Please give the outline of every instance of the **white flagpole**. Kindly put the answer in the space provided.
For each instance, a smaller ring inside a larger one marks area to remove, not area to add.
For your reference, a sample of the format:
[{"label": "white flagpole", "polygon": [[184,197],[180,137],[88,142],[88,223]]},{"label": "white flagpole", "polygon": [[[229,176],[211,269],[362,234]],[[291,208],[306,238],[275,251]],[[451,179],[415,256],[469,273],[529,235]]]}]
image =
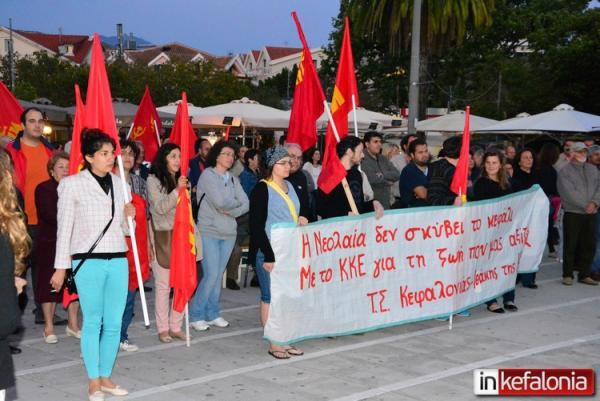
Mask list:
[{"label": "white flagpole", "polygon": [[352,94],[353,117],[354,123],[354,132],[356,137],[358,137],[359,136],[358,131],[357,114],[356,109],[356,101],[355,96],[356,95]]},{"label": "white flagpole", "polygon": [[134,123],[132,121],[132,125],[131,125],[127,135],[126,138],[127,139],[129,139],[130,136],[134,127]]},{"label": "white flagpole", "polygon": [[[128,217],[128,226],[130,233],[135,266],[139,291],[141,299],[144,323],[147,328],[151,325],[150,324],[143,283],[139,258],[139,252],[137,246],[135,234],[135,230],[132,217]],[[131,200],[131,196],[125,181],[125,176],[122,158],[119,154],[117,157],[117,161],[119,172],[121,178],[122,188],[124,193],[125,203],[129,203]]]},{"label": "white flagpole", "polygon": [[186,333],[186,346],[189,347],[190,347],[190,338],[189,311],[189,302],[187,302],[185,308],[185,313]]},{"label": "white flagpole", "polygon": [[156,120],[154,120],[154,125],[157,138],[158,143],[158,147],[162,146],[161,145],[160,136]]}]

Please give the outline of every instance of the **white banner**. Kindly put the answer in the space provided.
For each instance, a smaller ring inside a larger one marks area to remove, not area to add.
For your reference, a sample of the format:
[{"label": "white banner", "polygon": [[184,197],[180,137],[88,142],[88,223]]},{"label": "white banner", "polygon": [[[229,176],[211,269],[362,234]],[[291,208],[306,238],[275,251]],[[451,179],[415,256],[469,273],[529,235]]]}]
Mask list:
[{"label": "white banner", "polygon": [[269,318],[265,328],[265,338],[274,343],[287,344],[311,338],[344,335],[444,316],[467,309],[499,296],[515,287],[516,274],[537,271],[546,244],[549,209],[547,197],[537,185],[532,189],[492,200],[469,203],[461,207],[430,207],[387,211],[382,219],[376,220],[372,214],[324,220],[305,227],[298,227],[288,224],[276,226],[272,232],[272,244],[276,262],[271,277],[271,301]]}]

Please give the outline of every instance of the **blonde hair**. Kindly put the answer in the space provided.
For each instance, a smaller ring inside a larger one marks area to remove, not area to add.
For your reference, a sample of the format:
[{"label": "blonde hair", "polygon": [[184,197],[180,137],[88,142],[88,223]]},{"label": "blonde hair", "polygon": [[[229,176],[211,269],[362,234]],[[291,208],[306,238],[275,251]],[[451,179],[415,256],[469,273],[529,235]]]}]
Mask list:
[{"label": "blonde hair", "polygon": [[24,261],[31,249],[31,240],[27,232],[24,216],[18,204],[17,199],[16,191],[13,183],[13,179],[11,159],[7,151],[0,149],[0,232],[8,237],[9,241],[14,253],[15,270],[14,274],[19,275],[25,270]]},{"label": "blonde hair", "polygon": [[389,159],[389,154],[393,151],[395,150],[400,151],[400,147],[396,144],[387,142],[382,144],[382,155]]}]

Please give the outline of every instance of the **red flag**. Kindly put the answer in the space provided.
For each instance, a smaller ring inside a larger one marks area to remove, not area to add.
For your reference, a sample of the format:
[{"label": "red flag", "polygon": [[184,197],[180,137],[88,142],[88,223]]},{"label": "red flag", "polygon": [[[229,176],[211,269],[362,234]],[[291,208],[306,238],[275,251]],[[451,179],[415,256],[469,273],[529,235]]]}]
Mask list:
[{"label": "red flag", "polygon": [[[132,192],[132,203],[136,209],[135,222],[135,231],[136,243],[139,254],[139,258],[142,281],[147,281],[150,276],[150,271],[148,253],[148,227],[146,218],[147,202],[139,195]],[[137,275],[131,241],[131,237],[127,235],[126,240],[128,246],[127,257],[129,269],[129,282],[128,287],[129,291],[137,290],[138,285]]]},{"label": "red flag", "polygon": [[[193,145],[196,139],[196,135],[190,122],[189,123],[189,118],[187,102],[187,96],[186,98],[185,107],[186,123],[179,117],[182,112],[182,105],[183,101],[178,104],[175,120],[171,132],[169,141],[176,144],[181,147],[182,163],[182,167],[181,169],[182,175],[187,175],[187,167],[189,160],[195,156]],[[184,153],[183,144],[183,138],[185,137],[189,144],[188,148]],[[183,166],[184,158],[186,161],[186,167],[184,170]],[[183,132],[187,132],[187,135],[183,135]],[[187,153],[188,157],[184,157]]]},{"label": "red flag", "polygon": [[[341,50],[336,80],[331,105],[331,114],[340,140],[347,136],[348,130],[348,115],[353,109],[352,99],[353,95],[357,107],[358,105],[358,93],[350,38],[349,23],[347,16],[345,22],[345,27]],[[325,148],[322,171],[318,180],[318,185],[321,190],[327,194],[331,192],[346,176],[346,170],[340,161],[336,151],[336,146],[339,140],[335,136],[331,120],[327,128],[325,143]]]},{"label": "red flag", "polygon": [[69,175],[78,173],[81,169],[83,162],[83,157],[81,153],[81,131],[82,131],[85,119],[84,113],[85,113],[84,105],[81,97],[79,85],[75,84],[75,94],[76,106],[72,134],[71,147],[69,165]]},{"label": "red flag", "polygon": [[305,151],[315,146],[317,142],[317,133],[316,122],[323,113],[325,97],[317,72],[313,63],[312,56],[307,44],[301,25],[295,12],[292,12],[292,16],[296,24],[299,36],[303,46],[303,49],[297,75],[293,103],[290,118],[287,137],[287,142],[298,144]]},{"label": "red flag", "polygon": [[23,111],[23,109],[15,97],[1,80],[0,82],[0,103],[1,107],[0,116],[0,136],[6,136],[12,139],[14,139],[21,130],[21,126],[20,117]]},{"label": "red flag", "polygon": [[93,39],[91,65],[90,69],[86,99],[85,128],[95,128],[101,130],[113,138],[116,143],[116,147],[115,152],[117,156],[121,154],[118,132],[116,125],[112,103],[112,97],[105,66],[103,53],[99,37],[96,32]]},{"label": "red flag", "polygon": [[459,158],[451,184],[450,190],[462,198],[463,202],[467,202],[468,169],[470,154],[469,152],[470,148],[470,106],[467,106],[465,112],[465,122],[460,154]]},{"label": "red flag", "polygon": [[141,141],[144,147],[145,153],[144,159],[151,162],[153,161],[160,146],[159,141],[159,133],[162,128],[162,124],[152,100],[148,86],[146,86],[144,94],[134,119],[130,135],[130,139],[136,141]]},{"label": "red flag", "polygon": [[[174,290],[173,309],[181,313],[197,287],[195,232],[192,214],[190,195],[187,188],[180,188],[178,196],[172,235],[170,270],[170,285]],[[183,91],[181,103],[178,108],[175,123],[178,127],[182,157],[181,162],[181,175],[187,175],[189,158],[182,155],[189,154],[190,142],[190,136],[184,134],[190,132],[191,128],[188,113],[187,96]]]}]

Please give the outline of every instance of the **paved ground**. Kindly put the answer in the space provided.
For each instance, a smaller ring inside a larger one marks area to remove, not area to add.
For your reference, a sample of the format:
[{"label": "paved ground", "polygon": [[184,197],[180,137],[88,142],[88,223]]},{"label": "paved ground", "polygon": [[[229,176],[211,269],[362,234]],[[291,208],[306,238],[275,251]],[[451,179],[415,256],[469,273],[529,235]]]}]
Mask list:
[{"label": "paved ground", "polygon": [[[232,323],[227,329],[212,329],[205,333],[193,333],[192,348],[186,348],[182,342],[167,344],[159,343],[154,329],[145,330],[141,322],[141,310],[136,310],[136,321],[130,330],[130,338],[142,348],[137,353],[120,353],[114,373],[114,380],[132,392],[125,400],[172,401],[197,400],[233,401],[238,400],[282,401],[325,400],[346,401],[371,400],[464,400],[477,399],[473,394],[472,369],[488,367],[592,367],[600,371],[600,288],[576,284],[572,288],[560,285],[560,265],[546,258],[538,275],[539,290],[518,288],[516,301],[521,311],[501,315],[491,314],[482,307],[474,309],[470,318],[456,318],[453,330],[449,331],[446,323],[434,321],[406,325],[361,335],[309,341],[301,344],[306,356],[279,362],[267,355],[258,319],[258,288],[249,288],[238,291],[224,290],[222,300],[225,318]],[[32,401],[86,400],[86,377],[80,357],[77,340],[61,335],[58,345],[46,345],[42,338],[42,326],[33,325],[33,315],[29,312],[25,318],[26,333],[21,343],[24,352],[15,358],[17,373],[17,388],[9,391],[7,398]]]}]

